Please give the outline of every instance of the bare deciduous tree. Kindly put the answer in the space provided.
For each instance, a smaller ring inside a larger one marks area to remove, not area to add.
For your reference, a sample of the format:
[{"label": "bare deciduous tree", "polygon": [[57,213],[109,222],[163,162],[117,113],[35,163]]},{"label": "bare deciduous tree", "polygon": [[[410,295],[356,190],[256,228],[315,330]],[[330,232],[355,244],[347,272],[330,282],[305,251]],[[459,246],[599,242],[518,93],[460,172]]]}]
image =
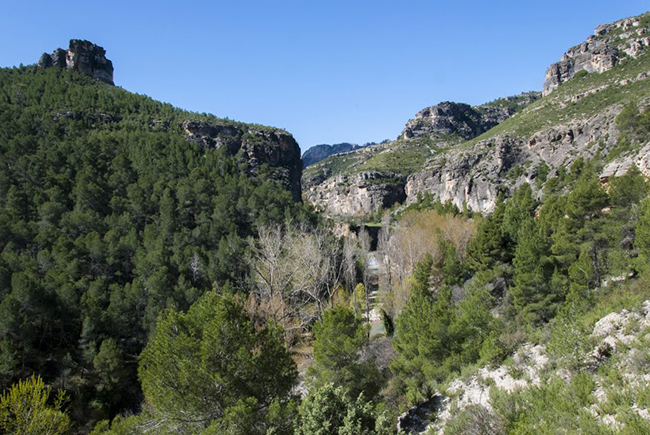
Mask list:
[{"label": "bare deciduous tree", "polygon": [[285,330],[302,329],[314,320],[322,320],[324,305],[328,302],[332,305],[337,283],[341,281],[345,272],[340,245],[332,235],[321,229],[296,228],[288,225],[284,228],[276,225],[260,228],[258,241],[253,242],[252,255],[248,260],[253,274],[259,309],[267,311],[267,316],[273,318],[283,324]]}]

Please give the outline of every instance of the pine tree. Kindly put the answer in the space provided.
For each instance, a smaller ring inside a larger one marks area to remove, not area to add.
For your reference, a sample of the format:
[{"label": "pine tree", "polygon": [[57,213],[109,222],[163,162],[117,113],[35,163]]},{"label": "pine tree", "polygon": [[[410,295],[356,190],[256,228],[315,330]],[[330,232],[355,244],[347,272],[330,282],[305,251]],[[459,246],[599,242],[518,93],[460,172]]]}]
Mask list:
[{"label": "pine tree", "polygon": [[639,222],[636,228],[636,234],[634,243],[634,247],[638,250],[638,258],[636,262],[637,269],[642,271],[647,270],[650,266],[650,199],[647,199],[641,203],[640,211]]},{"label": "pine tree", "polygon": [[326,384],[316,389],[312,390],[300,405],[300,420],[294,435],[387,435],[394,432],[391,425],[385,417],[376,413],[371,403],[367,402],[362,394],[355,398],[350,398],[350,394],[341,387],[336,387],[331,384]]},{"label": "pine tree", "polygon": [[535,324],[543,320],[548,320],[553,314],[558,302],[551,291],[549,281],[552,271],[548,257],[549,244],[548,240],[540,230],[535,220],[530,218],[522,224],[519,234],[517,246],[513,262],[514,268],[513,281],[514,285],[510,288],[513,298],[513,303],[519,315],[527,324]]},{"label": "pine tree", "polygon": [[45,386],[41,377],[32,377],[18,382],[0,396],[0,433],[22,435],[62,435],[68,433],[71,427],[70,417],[63,410],[67,397],[63,391],[59,390],[54,400],[50,403],[51,388]]},{"label": "pine tree", "polygon": [[382,377],[374,364],[374,360],[361,361],[361,351],[368,342],[368,326],[364,325],[360,317],[356,316],[352,310],[346,307],[339,306],[325,312],[322,323],[316,323],[313,328],[314,340],[314,356],[315,364],[308,370],[314,385],[319,386],[329,383],[343,387],[350,392],[352,398],[363,392],[369,397],[373,397],[380,390]]},{"label": "pine tree", "polygon": [[433,258],[428,254],[421,263],[417,264],[414,270],[411,286],[411,295],[408,303],[396,321],[396,331],[393,346],[398,354],[391,364],[391,369],[399,375],[411,380],[416,389],[424,386],[428,380],[440,379],[444,377],[442,367],[444,360],[457,350],[459,344],[456,337],[452,336],[450,327],[454,322],[457,315],[455,307],[451,299],[451,288],[443,284],[440,272],[443,265],[434,266]]},{"label": "pine tree", "polygon": [[266,421],[266,413],[273,402],[288,403],[291,390],[297,378],[295,366],[284,344],[282,331],[271,322],[256,330],[240,303],[230,296],[208,292],[185,314],[174,311],[166,311],[159,317],[156,335],[142,353],[139,373],[146,401],[155,407],[156,413],[171,421],[186,422],[188,429],[202,429],[234,414],[228,410],[244,403],[260,422]]},{"label": "pine tree", "polygon": [[524,183],[514,191],[512,197],[506,203],[503,219],[502,228],[503,233],[509,244],[513,246],[517,244],[519,230],[525,221],[533,217],[535,209],[537,205],[533,195],[532,189],[528,183]]},{"label": "pine tree", "polygon": [[492,215],[488,216],[479,225],[476,235],[471,242],[467,252],[468,264],[474,271],[480,271],[492,269],[498,262],[505,263],[511,261],[512,255],[507,242],[504,238],[502,229],[505,210],[505,203],[503,198],[500,194],[497,198],[495,210]]}]

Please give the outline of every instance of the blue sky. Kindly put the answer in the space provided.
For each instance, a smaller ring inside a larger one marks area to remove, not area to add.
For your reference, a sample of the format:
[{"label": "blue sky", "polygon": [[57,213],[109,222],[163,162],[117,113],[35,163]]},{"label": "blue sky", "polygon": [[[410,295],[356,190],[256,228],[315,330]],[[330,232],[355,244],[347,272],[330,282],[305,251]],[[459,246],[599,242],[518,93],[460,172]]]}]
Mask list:
[{"label": "blue sky", "polygon": [[193,111],[284,128],[294,135],[303,149],[321,143],[380,141],[397,137],[407,120],[424,107],[448,100],[477,104],[524,91],[541,89],[546,66],[558,60],[567,48],[583,41],[596,25],[649,11],[650,4],[641,0],[539,1],[385,1],[381,0],[223,1],[33,1],[5,1],[0,36],[0,67],[35,63],[42,52],[50,52],[59,47],[67,48],[69,39],[88,39],[104,47],[115,66],[115,85]]}]

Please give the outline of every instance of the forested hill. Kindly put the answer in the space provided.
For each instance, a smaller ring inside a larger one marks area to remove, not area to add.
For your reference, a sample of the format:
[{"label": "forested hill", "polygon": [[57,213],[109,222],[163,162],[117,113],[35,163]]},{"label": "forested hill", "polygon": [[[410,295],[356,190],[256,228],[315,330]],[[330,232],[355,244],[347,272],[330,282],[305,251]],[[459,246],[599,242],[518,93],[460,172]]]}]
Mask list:
[{"label": "forested hill", "polygon": [[300,170],[300,159],[283,159],[300,151],[290,135],[284,131],[187,112],[65,69],[30,66],[0,70],[0,384],[2,390],[19,379],[38,373],[48,384],[68,391],[73,402],[68,406],[79,431],[86,424],[128,410],[138,410],[142,397],[137,379],[137,361],[159,314],[164,308],[188,309],[205,291],[227,285],[236,290],[245,288],[249,273],[243,259],[247,249],[246,237],[257,235],[258,227],[291,219],[297,222],[313,219],[292,194],[292,171]]}]

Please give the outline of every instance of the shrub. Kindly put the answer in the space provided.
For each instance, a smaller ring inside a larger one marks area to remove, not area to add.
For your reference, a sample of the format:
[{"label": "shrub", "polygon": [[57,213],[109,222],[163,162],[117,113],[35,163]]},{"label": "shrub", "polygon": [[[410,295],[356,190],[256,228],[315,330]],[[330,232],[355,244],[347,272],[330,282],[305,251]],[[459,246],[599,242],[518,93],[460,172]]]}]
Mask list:
[{"label": "shrub", "polygon": [[56,397],[50,401],[51,388],[45,386],[42,378],[33,376],[23,381],[19,381],[0,397],[0,433],[20,435],[58,435],[68,433],[71,425],[69,416],[62,410],[67,398],[63,390],[58,390]]}]

